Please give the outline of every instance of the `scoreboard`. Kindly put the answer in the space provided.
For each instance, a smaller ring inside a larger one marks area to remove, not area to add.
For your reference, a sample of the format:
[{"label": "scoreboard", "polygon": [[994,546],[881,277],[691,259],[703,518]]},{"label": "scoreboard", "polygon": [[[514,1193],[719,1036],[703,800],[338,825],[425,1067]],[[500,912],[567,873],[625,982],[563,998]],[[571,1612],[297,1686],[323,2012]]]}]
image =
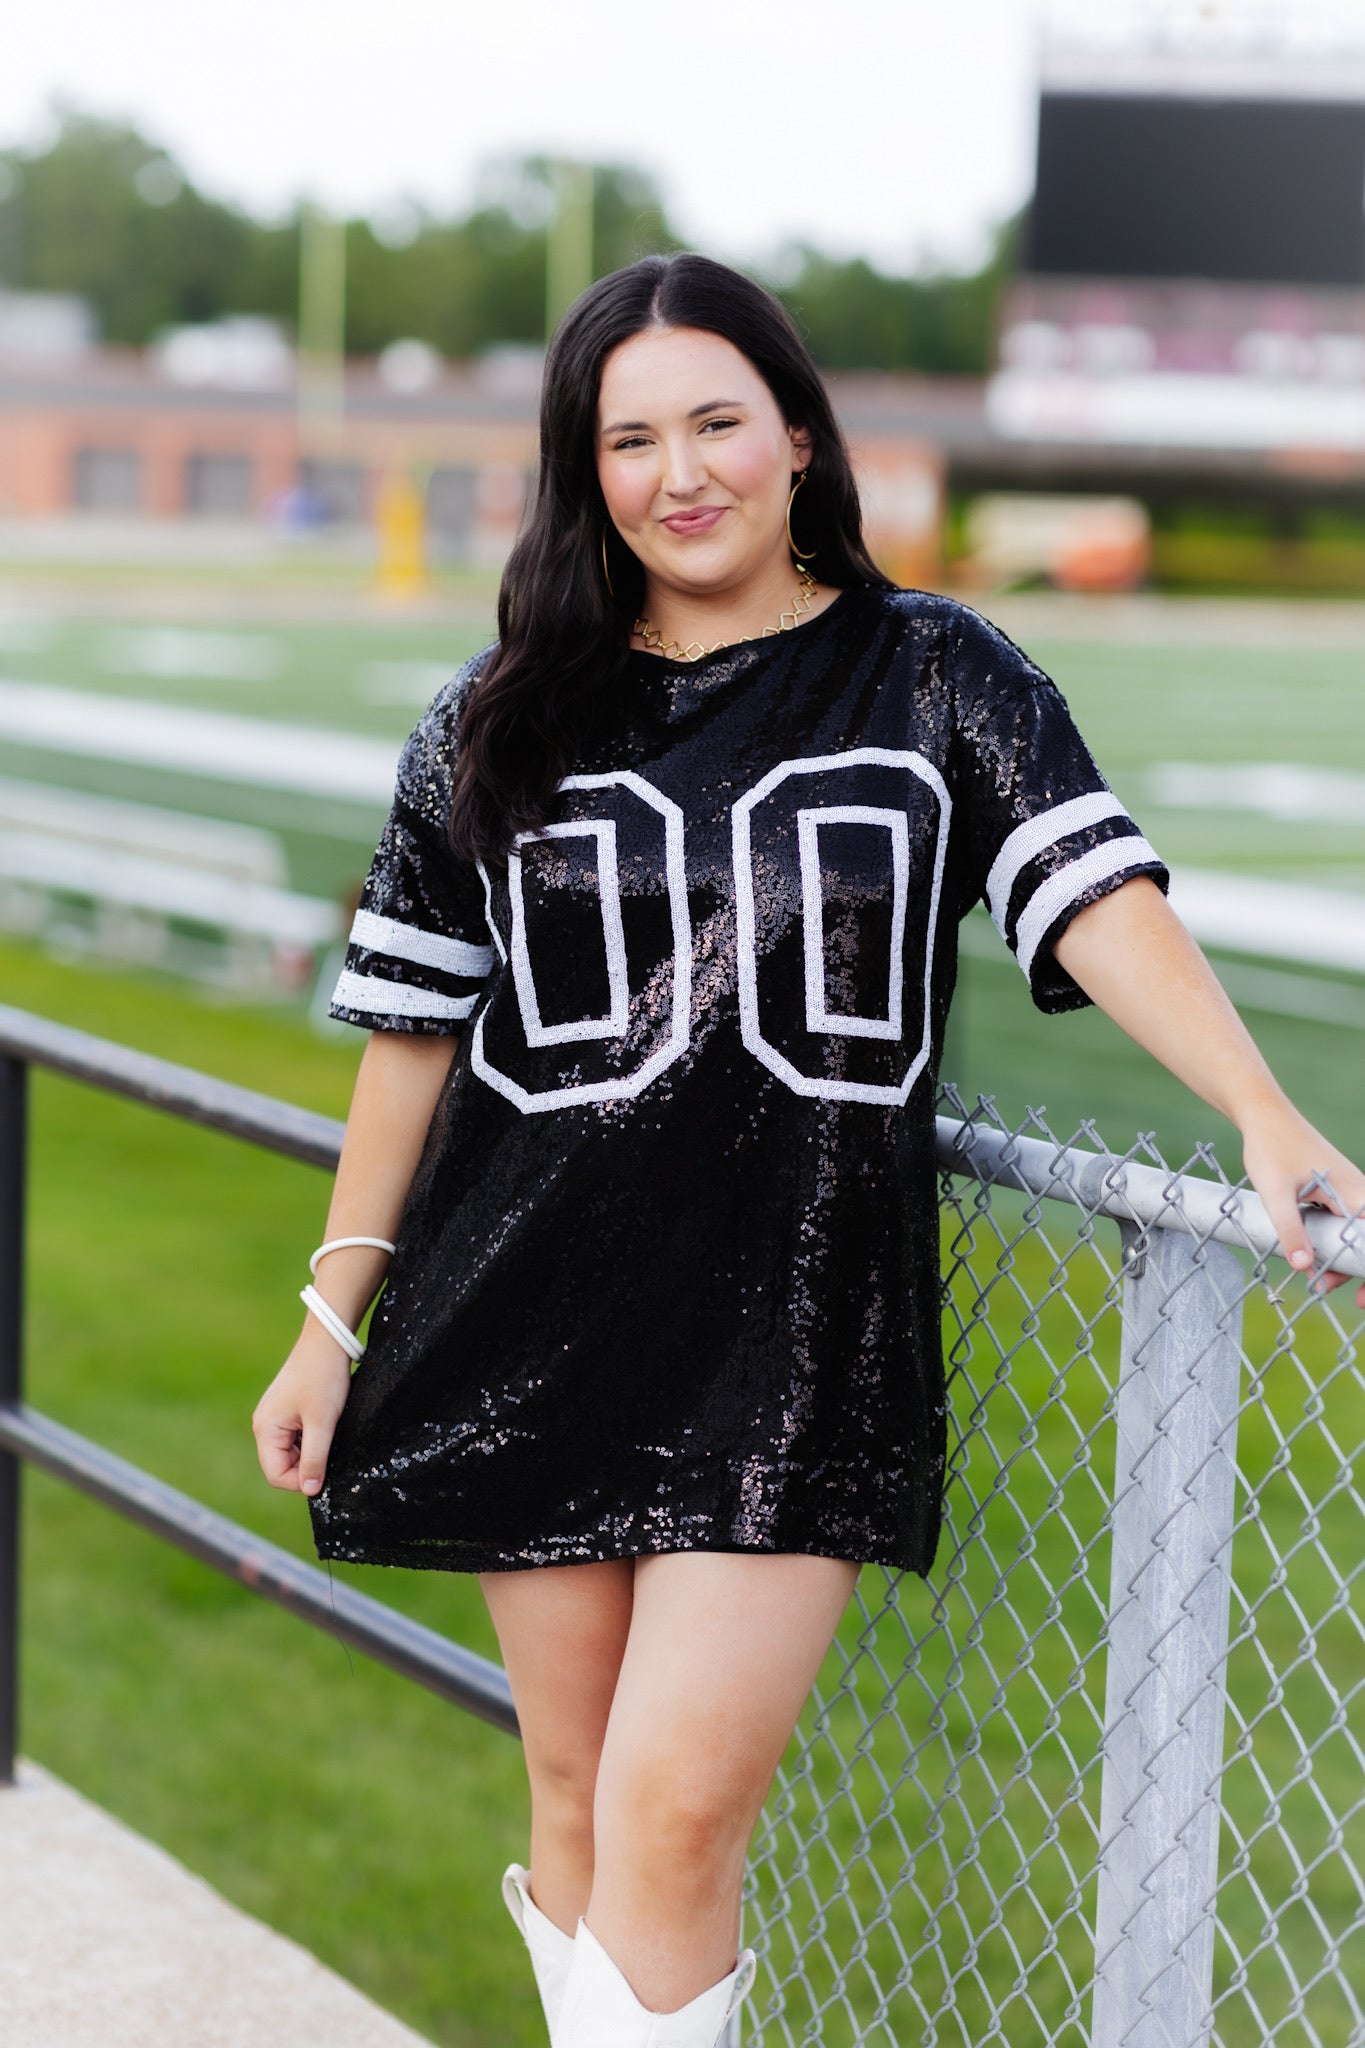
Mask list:
[{"label": "scoreboard", "polygon": [[1365,287],[1365,100],[1046,89],[1040,100],[1036,190],[1029,221],[1025,267],[1033,276],[1194,279],[1317,287]]}]

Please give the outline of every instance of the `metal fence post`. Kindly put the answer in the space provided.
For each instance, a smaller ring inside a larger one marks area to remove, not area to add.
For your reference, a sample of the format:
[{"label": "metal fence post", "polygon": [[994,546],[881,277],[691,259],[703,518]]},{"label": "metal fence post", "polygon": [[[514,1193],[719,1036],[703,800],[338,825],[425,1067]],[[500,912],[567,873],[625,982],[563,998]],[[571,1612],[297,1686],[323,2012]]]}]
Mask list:
[{"label": "metal fence post", "polygon": [[1127,1260],[1119,1391],[1101,1803],[1092,2048],[1205,2048],[1211,2029],[1216,1895],[1239,1386],[1242,1269],[1231,1251],[1176,1229],[1121,1228]]},{"label": "metal fence post", "polygon": [[[27,1064],[15,1056],[0,1054],[0,1404],[17,1404],[22,1396],[22,1341],[27,1112]],[[13,1784],[18,1736],[19,1543],[21,1460],[17,1453],[0,1448],[0,1785]]]}]

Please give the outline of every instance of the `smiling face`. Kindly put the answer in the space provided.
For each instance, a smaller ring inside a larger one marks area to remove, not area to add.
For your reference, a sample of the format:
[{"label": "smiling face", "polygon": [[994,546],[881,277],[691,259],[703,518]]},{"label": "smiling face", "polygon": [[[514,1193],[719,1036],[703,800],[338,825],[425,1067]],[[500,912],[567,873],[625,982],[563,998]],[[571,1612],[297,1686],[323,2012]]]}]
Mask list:
[{"label": "smiling face", "polygon": [[617,346],[604,362],[599,391],[597,469],[609,517],[646,572],[646,609],[661,597],[744,597],[779,578],[785,588],[792,574],[784,520],[794,472],[805,468],[811,452],[808,432],[788,424],[762,375],[741,351],[719,335],[688,328],[650,328]]}]

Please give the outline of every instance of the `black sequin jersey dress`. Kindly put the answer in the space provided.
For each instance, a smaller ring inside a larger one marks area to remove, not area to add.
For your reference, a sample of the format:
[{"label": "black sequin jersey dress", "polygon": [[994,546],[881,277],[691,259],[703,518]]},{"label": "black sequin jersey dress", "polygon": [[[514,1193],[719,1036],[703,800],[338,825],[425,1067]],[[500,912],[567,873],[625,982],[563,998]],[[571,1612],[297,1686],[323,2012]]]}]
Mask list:
[{"label": "black sequin jersey dress", "polygon": [[687,663],[638,652],[603,697],[543,832],[519,839],[504,865],[458,861],[444,840],[460,702],[480,656],[439,692],[403,749],[393,807],[366,881],[330,1014],[372,1030],[460,1034],[403,1211],[390,1268],[310,1512],[319,1556],[410,1567],[500,1570],[690,1549],[818,1554],[927,1572],[939,1532],[945,1444],[934,1124],[935,1073],[955,971],[958,920],[982,898],[1046,1012],[1086,1001],[1051,949],[1075,912],[1138,874],[1167,885],[1167,871],[1099,773],[1054,683],[977,613],[943,596],[858,585],[798,628]]}]

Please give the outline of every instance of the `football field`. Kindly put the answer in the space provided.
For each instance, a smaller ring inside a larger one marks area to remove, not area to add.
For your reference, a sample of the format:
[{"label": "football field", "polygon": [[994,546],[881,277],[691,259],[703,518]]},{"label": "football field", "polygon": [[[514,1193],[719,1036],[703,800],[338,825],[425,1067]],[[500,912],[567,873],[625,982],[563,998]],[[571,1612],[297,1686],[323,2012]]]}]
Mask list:
[{"label": "football field", "polygon": [[[1348,1148],[1365,1152],[1365,734],[1360,720],[1365,608],[1159,600],[1079,601],[1016,595],[984,606],[1058,679],[1104,771],[1178,875],[1176,897],[1292,1094]],[[280,886],[319,905],[340,933],[383,820],[396,750],[437,687],[493,630],[477,603],[451,615],[282,618],[238,604],[201,617],[0,611],[0,809],[32,792],[98,796],[134,818],[167,811],[245,828],[267,845]],[[1138,1129],[1156,1129],[1168,1157],[1185,1156],[1199,1137],[1231,1145],[1230,1132],[1096,1016],[1039,1017],[982,912],[965,927],[961,984],[944,1072],[968,1092],[993,1094],[1011,1119],[1033,1106],[1060,1132],[1092,1117],[1119,1147]],[[316,1017],[339,961],[339,940],[325,956],[311,994]]]}]

